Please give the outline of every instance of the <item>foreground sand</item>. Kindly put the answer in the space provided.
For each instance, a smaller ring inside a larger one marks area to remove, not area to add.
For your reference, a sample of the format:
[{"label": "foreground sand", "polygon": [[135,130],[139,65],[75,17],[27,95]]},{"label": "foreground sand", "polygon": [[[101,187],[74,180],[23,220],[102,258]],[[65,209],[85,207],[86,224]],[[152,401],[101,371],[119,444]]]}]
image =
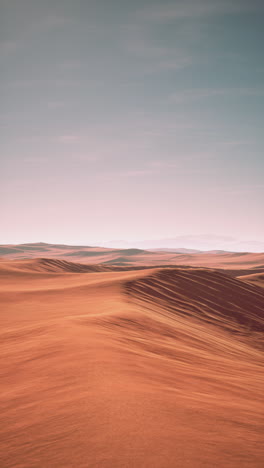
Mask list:
[{"label": "foreground sand", "polygon": [[140,270],[102,271],[97,267],[86,271],[78,265],[40,260],[0,262],[1,292],[1,372],[2,376],[1,415],[1,467],[109,467],[113,468],[236,467],[262,467],[264,452],[261,442],[263,434],[263,392],[261,338],[263,331],[264,289],[218,271],[196,268],[151,268]]}]

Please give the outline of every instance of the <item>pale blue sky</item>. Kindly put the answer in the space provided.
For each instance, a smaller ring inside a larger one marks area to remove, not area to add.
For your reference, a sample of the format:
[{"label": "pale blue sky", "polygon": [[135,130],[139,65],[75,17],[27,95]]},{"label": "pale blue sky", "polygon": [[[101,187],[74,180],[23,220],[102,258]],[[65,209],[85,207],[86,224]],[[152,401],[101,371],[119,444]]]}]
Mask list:
[{"label": "pale blue sky", "polygon": [[213,234],[236,237],[241,240],[263,240],[264,160],[263,154],[264,80],[263,31],[264,1],[186,0],[182,1],[68,0],[0,0],[0,26],[1,106],[0,113],[1,149],[0,202],[2,223],[0,243],[9,243],[37,241],[84,243],[115,239],[146,239],[190,235]]}]

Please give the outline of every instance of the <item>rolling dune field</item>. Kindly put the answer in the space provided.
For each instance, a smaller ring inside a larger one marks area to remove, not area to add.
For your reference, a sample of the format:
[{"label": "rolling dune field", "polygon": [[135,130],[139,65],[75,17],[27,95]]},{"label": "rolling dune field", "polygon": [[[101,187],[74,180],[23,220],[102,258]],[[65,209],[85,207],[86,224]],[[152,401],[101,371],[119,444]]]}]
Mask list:
[{"label": "rolling dune field", "polygon": [[[1,468],[88,467],[108,468],[262,467],[264,459],[263,438],[263,359],[264,291],[261,284],[264,254],[189,254],[185,265],[173,264],[175,253],[130,252],[130,262],[118,262],[119,257],[128,258],[129,254],[96,250],[107,260],[100,262],[96,254],[85,263],[83,255],[65,255],[66,247],[53,246],[47,254],[32,248],[28,255],[23,252],[4,254],[0,263],[1,337]],[[158,266],[152,266],[163,254],[165,260]]]}]

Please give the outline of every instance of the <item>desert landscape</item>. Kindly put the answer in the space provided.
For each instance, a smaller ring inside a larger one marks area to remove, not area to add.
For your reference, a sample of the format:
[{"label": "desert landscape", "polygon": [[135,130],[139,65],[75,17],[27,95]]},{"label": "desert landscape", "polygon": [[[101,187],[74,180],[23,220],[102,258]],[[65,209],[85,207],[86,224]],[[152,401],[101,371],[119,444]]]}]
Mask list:
[{"label": "desert landscape", "polygon": [[0,266],[1,334],[1,467],[142,467],[149,468],[200,467],[263,467],[263,402],[264,253],[201,252],[193,254],[132,249],[123,250],[38,243],[19,245],[2,245]]},{"label": "desert landscape", "polygon": [[0,122],[0,365],[1,381],[0,404],[0,468],[264,468],[264,380],[263,376],[264,292],[264,132],[264,82],[263,78],[264,0],[0,0],[0,91],[1,99]]}]

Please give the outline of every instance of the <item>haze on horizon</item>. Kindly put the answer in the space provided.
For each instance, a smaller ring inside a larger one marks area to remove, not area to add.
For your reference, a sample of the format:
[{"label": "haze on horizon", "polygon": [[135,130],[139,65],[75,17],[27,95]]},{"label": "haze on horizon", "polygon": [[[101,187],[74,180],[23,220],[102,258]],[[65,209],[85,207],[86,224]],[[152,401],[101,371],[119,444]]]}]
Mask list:
[{"label": "haze on horizon", "polygon": [[[211,234],[247,243],[249,250],[263,241],[264,160],[263,113],[264,96],[263,25],[264,5],[262,1],[188,0],[171,1],[77,0],[0,0],[0,61],[3,72],[1,76],[0,147],[1,152],[0,175],[1,243],[46,242],[86,245],[114,239],[137,241],[148,239],[169,239],[184,236],[207,236]],[[212,248],[220,248],[220,240]]]}]

